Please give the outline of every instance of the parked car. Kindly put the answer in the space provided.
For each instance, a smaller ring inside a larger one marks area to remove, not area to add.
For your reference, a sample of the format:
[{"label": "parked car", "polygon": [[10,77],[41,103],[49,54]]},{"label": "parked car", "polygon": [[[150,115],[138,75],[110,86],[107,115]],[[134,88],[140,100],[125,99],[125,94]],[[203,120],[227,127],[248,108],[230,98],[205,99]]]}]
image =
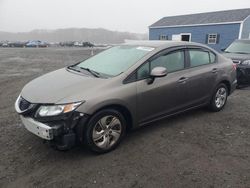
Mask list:
[{"label": "parked car", "polygon": [[236,86],[236,71],[232,61],[213,50],[201,44],[185,42],[161,41],[144,41],[131,43],[113,47],[74,65],[69,66],[44,75],[28,83],[22,90],[15,104],[16,111],[20,114],[21,119],[26,129],[38,136],[55,144],[58,149],[68,149],[78,142],[83,143],[92,151],[102,153],[110,151],[117,147],[128,130],[192,109],[208,105],[212,111],[220,111],[225,105],[228,97],[234,90]]},{"label": "parked car", "polygon": [[83,42],[82,45],[83,43],[83,47],[94,47],[94,44],[93,44],[89,42]]},{"label": "parked car", "polygon": [[45,42],[38,40],[33,40],[35,41],[31,41],[27,42],[25,46],[28,47],[48,47],[48,44]]},{"label": "parked car", "polygon": [[11,47],[25,47],[25,46],[27,42],[16,41],[14,42],[8,42],[8,46]]},{"label": "parked car", "polygon": [[8,42],[4,42],[4,44],[3,42],[1,46],[4,47],[9,47]]},{"label": "parked car", "polygon": [[223,55],[233,60],[233,61],[237,66],[237,76],[238,84],[241,85],[250,84],[250,40],[235,40],[228,48],[224,50],[224,54]]},{"label": "parked car", "polygon": [[74,47],[83,47],[83,43],[81,42],[75,41],[74,43]]},{"label": "parked car", "polygon": [[88,42],[80,42],[76,41],[75,43],[74,41],[74,46],[77,47],[94,47],[94,45],[92,43]]},{"label": "parked car", "polygon": [[74,46],[74,42],[72,41],[65,41],[67,42],[62,42],[58,43],[61,45],[59,46],[68,47],[73,47]]}]

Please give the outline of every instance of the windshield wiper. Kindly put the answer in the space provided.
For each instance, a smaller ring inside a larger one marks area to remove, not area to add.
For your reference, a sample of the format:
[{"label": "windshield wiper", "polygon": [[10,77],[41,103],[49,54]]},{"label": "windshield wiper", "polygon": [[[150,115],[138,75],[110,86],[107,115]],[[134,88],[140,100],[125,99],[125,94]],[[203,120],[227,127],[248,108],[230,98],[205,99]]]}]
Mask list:
[{"label": "windshield wiper", "polygon": [[223,51],[226,53],[231,53],[244,54],[250,54],[246,52],[241,52],[233,51]]},{"label": "windshield wiper", "polygon": [[99,73],[88,68],[80,67],[79,66],[80,69],[85,70],[92,74],[94,76],[98,78],[100,77],[100,73]]},{"label": "windshield wiper", "polygon": [[250,53],[242,52],[235,52],[233,53],[244,54],[248,54]]},{"label": "windshield wiper", "polygon": [[226,53],[231,53],[244,54],[248,54],[250,53],[244,52],[236,52],[224,51]]},{"label": "windshield wiper", "polygon": [[89,69],[90,68],[86,68],[75,66],[68,66],[67,68],[74,71],[79,72],[83,72],[80,70],[84,70],[87,71],[93,75],[94,76],[99,78],[100,76],[98,75],[101,75],[97,72]]},{"label": "windshield wiper", "polygon": [[66,68],[77,72],[82,72],[74,66],[70,65],[72,66],[69,66]]}]

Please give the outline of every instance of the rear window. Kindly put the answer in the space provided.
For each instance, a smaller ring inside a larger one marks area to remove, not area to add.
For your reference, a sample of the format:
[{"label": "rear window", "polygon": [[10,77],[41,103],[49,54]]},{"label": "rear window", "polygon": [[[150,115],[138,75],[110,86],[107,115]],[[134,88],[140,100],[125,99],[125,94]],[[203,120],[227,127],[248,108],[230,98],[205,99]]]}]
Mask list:
[{"label": "rear window", "polygon": [[198,50],[189,50],[190,58],[190,66],[193,67],[209,64],[210,62],[210,56],[209,52]]}]

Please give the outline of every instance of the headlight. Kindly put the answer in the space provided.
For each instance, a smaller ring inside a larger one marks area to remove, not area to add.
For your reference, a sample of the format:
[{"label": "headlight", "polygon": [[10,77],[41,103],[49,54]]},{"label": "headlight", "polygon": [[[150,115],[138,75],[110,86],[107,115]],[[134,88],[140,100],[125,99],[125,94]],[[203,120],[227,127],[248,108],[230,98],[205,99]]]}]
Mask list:
[{"label": "headlight", "polygon": [[250,60],[246,60],[241,63],[243,65],[250,65]]},{"label": "headlight", "polygon": [[76,103],[67,104],[59,105],[44,105],[42,106],[38,109],[37,114],[42,117],[50,116],[54,116],[70,112],[74,111],[82,102],[78,102]]}]

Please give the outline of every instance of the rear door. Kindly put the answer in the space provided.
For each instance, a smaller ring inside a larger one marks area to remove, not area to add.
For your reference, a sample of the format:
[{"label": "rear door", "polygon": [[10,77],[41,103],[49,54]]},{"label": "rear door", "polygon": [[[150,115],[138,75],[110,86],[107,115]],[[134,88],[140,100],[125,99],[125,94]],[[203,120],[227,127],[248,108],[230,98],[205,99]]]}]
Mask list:
[{"label": "rear door", "polygon": [[215,85],[218,74],[219,69],[218,64],[216,61],[216,56],[212,51],[201,48],[189,48],[188,51],[188,55],[189,59],[188,63],[189,69],[190,70],[186,75],[188,79],[187,85],[188,89],[188,100],[190,104],[190,106],[194,106],[208,102],[210,100],[211,92],[212,92]]}]

